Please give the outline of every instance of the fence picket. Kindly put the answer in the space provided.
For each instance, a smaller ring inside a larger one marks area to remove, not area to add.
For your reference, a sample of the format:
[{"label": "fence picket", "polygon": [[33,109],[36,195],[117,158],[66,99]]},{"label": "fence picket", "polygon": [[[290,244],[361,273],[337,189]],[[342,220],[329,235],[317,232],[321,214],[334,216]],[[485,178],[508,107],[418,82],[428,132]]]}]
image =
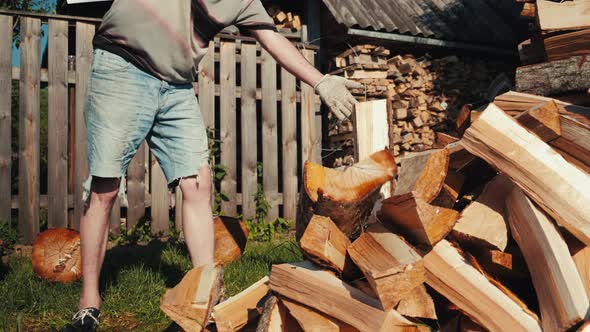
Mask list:
[{"label": "fence picket", "polygon": [[297,156],[297,120],[296,97],[296,78],[283,68],[281,71],[281,88],[283,96],[281,101],[282,117],[282,135],[281,140],[283,153],[282,166],[283,190],[283,212],[284,218],[294,221],[296,216],[297,203],[298,179],[297,171],[298,167]]},{"label": "fence picket", "polygon": [[39,231],[40,169],[40,49],[41,23],[40,19],[21,17],[20,21],[21,27],[21,52],[20,56],[21,70],[19,100],[19,203],[19,232],[26,244],[32,243]]},{"label": "fence picket", "polygon": [[48,198],[49,202],[48,211],[48,228],[67,227],[68,161],[68,85],[67,81],[68,69],[68,22],[59,20],[49,20],[48,61],[48,136]]},{"label": "fence picket", "polygon": [[241,85],[242,89],[241,108],[241,138],[242,156],[241,160],[242,198],[242,212],[245,218],[252,218],[255,214],[255,206],[253,197],[257,190],[257,127],[256,104],[256,75],[250,74],[256,71],[256,63],[257,57],[256,44],[243,42],[241,49]]},{"label": "fence picket", "polygon": [[261,50],[261,57],[262,65],[261,69],[262,75],[261,81],[262,85],[262,128],[263,160],[263,189],[270,205],[268,213],[268,221],[272,221],[278,217],[279,208],[277,200],[278,192],[278,135],[277,131],[278,127],[277,122],[277,65],[275,59],[265,50]]},{"label": "fence picket", "polygon": [[11,124],[12,120],[11,111],[12,73],[12,42],[13,20],[12,16],[0,16],[0,143],[0,176],[0,222],[9,222],[11,217],[11,207],[12,153],[12,131]]},{"label": "fence picket", "polygon": [[221,51],[220,72],[220,81],[222,98],[220,98],[220,118],[221,164],[227,168],[227,173],[221,183],[221,190],[223,194],[230,198],[230,201],[222,202],[221,207],[223,213],[230,216],[234,216],[238,213],[235,199],[237,191],[237,183],[236,176],[237,172],[236,141],[236,55],[236,47],[235,42],[222,41],[220,47]]},{"label": "fence picket", "polygon": [[74,224],[76,229],[79,229],[79,223],[84,211],[83,190],[82,186],[88,175],[88,168],[86,156],[86,129],[84,119],[84,108],[92,59],[92,39],[94,35],[95,27],[93,24],[78,22],[76,24],[76,82],[75,111],[75,147],[74,162],[75,166],[74,183]]},{"label": "fence picket", "polygon": [[168,189],[166,180],[163,172],[155,157],[152,155],[151,166],[151,230],[153,234],[159,234],[157,233],[167,234],[169,230],[170,219],[169,218],[169,212],[170,202]]},{"label": "fence picket", "polygon": [[127,174],[127,195],[128,199],[127,218],[127,225],[128,229],[136,227],[139,221],[145,215],[145,174],[146,176],[145,161],[146,145],[144,142],[138,149],[134,157],[130,163]]}]

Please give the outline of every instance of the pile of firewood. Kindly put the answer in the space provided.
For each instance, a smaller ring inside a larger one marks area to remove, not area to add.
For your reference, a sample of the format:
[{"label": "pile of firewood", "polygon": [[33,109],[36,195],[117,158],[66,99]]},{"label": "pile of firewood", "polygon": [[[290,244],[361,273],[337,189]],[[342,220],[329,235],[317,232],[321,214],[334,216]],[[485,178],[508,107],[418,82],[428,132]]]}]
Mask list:
[{"label": "pile of firewood", "polygon": [[[395,156],[401,156],[409,152],[417,152],[432,148],[435,143],[435,132],[447,132],[451,129],[448,125],[450,115],[456,113],[462,104],[485,100],[484,92],[488,90],[490,83],[501,69],[496,63],[459,58],[453,55],[434,60],[427,56],[416,58],[412,55],[396,56],[390,57],[390,50],[373,45],[360,45],[346,51],[335,58],[335,64],[338,69],[331,73],[365,84],[364,89],[355,89],[351,92],[360,101],[387,98],[389,104],[391,124],[393,132],[391,145]],[[352,125],[350,121],[339,122],[334,119],[330,123],[329,132],[331,148],[343,148],[355,144],[351,139]],[[350,165],[353,160],[345,155],[335,161],[334,166]]]},{"label": "pile of firewood", "polygon": [[528,21],[530,38],[519,45],[519,52],[521,61],[524,66],[517,69],[516,78],[516,91],[530,93],[545,96],[557,96],[561,99],[585,106],[590,106],[590,62],[586,59],[590,52],[590,21],[589,17],[590,9],[590,1],[572,1],[526,0],[521,13],[521,19]]},{"label": "pile of firewood", "polygon": [[301,17],[291,12],[286,12],[282,10],[276,5],[270,5],[267,9],[268,13],[273,19],[276,25],[277,29],[290,29],[296,31],[300,31],[302,28],[302,24]]},{"label": "pile of firewood", "polygon": [[193,325],[186,331],[200,331],[212,318],[218,331],[256,330],[261,331],[556,331],[577,330],[590,316],[590,186],[590,110],[555,100],[511,92],[500,96],[482,112],[465,111],[461,119],[462,139],[448,137],[449,144],[442,148],[409,154],[396,160],[389,149],[378,151],[347,169],[334,169],[306,162],[296,234],[301,249],[308,260],[302,263],[274,265],[270,275],[239,294],[213,307],[220,291],[220,269],[211,266],[195,269],[163,299],[170,317],[183,317]]}]

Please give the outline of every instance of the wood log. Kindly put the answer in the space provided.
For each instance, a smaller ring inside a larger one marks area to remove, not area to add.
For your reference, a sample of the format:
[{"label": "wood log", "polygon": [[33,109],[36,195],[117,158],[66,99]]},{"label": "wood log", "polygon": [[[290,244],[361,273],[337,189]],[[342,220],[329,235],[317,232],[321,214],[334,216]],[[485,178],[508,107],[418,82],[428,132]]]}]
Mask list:
[{"label": "wood log", "polygon": [[590,124],[590,108],[574,105],[573,104],[556,99],[524,93],[512,91],[509,91],[495,98],[494,104],[503,110],[511,114],[514,112],[519,113],[530,109],[531,108],[550,101],[553,101],[560,106],[560,114],[573,117],[580,122]]},{"label": "wood log", "polygon": [[520,19],[527,20],[531,20],[531,21],[535,19],[537,15],[537,8],[536,4],[532,3],[525,3],[521,11],[520,15]]},{"label": "wood log", "polygon": [[347,254],[347,248],[352,244],[347,236],[334,224],[330,218],[314,215],[311,219],[299,243],[303,252],[308,259],[319,265],[335,271],[349,279],[356,276],[360,273]]},{"label": "wood log", "polygon": [[585,0],[575,1],[570,1],[554,2],[546,0],[537,0],[539,23],[542,31],[546,32],[548,31],[577,30],[586,28],[590,28],[590,20],[588,20],[588,14],[590,11],[590,2]]},{"label": "wood log", "polygon": [[160,308],[162,311],[187,332],[198,332],[203,330],[209,321],[214,306],[219,300],[221,296],[223,284],[223,268],[210,265],[205,265],[200,267],[195,268],[188,272],[178,285],[171,289],[168,289],[161,299]]},{"label": "wood log", "polygon": [[477,322],[490,331],[542,331],[540,324],[529,312],[495,286],[481,273],[468,262],[450,242],[443,240],[436,245],[433,250],[424,257],[425,266],[427,270],[427,283],[437,291],[448,299]]},{"label": "wood log", "polygon": [[577,269],[579,275],[584,285],[587,295],[590,300],[590,247],[585,245],[574,237],[571,233],[566,230],[562,228],[561,232],[567,244]]},{"label": "wood log", "polygon": [[466,316],[462,316],[459,323],[459,332],[487,332],[487,330],[476,323],[468,317]]},{"label": "wood log", "polygon": [[396,309],[401,314],[406,317],[424,319],[437,320],[438,318],[436,313],[434,301],[423,284],[422,284],[410,292],[407,296],[402,299]]},{"label": "wood log", "polygon": [[550,101],[544,104],[536,106],[520,114],[515,117],[521,125],[533,132],[542,140],[545,142],[553,141],[561,136],[561,123],[559,107],[554,101]]},{"label": "wood log", "polygon": [[429,204],[420,198],[415,197],[411,193],[399,196],[395,196],[383,201],[381,209],[377,215],[378,219],[387,224],[392,226],[401,231],[404,236],[415,246],[430,248],[447,236],[455,224],[459,216],[457,211],[441,207],[434,206]]},{"label": "wood log", "polygon": [[394,195],[398,196],[410,193],[428,203],[432,202],[438,195],[442,188],[447,174],[449,163],[449,151],[446,149],[432,150],[410,154],[400,159],[400,169],[399,176],[395,185]]},{"label": "wood log", "polygon": [[[477,256],[477,261],[484,271],[493,277],[503,280],[514,280],[521,282],[530,278],[530,275],[526,267],[526,264],[521,254],[516,255],[511,252],[504,252],[492,249],[493,250],[485,250]],[[509,247],[506,251],[511,251]]]},{"label": "wood log", "polygon": [[568,58],[572,56],[585,55],[590,54],[590,49],[588,46],[590,43],[590,29],[586,29],[584,30],[576,31],[560,34],[551,35],[543,39],[545,49],[548,61],[552,61],[559,60]]},{"label": "wood log", "polygon": [[240,220],[229,217],[223,216],[215,218],[214,222],[215,244],[215,260],[216,264],[225,265],[238,259],[243,253],[247,243],[249,232],[246,223]]},{"label": "wood log", "polygon": [[513,186],[512,181],[507,177],[503,175],[497,175],[494,179],[487,184],[478,198],[463,210],[460,217],[454,226],[452,232],[453,237],[464,247],[473,248],[480,250],[488,250],[493,249],[501,251],[505,250],[508,243],[508,228],[505,204],[505,196],[512,190]]},{"label": "wood log", "polygon": [[553,61],[520,67],[516,71],[516,91],[546,96],[575,91],[584,91],[589,88],[590,76],[590,61],[586,61],[586,56],[574,56],[567,59]]},{"label": "wood log", "polygon": [[522,127],[513,119],[492,103],[477,121],[466,131],[462,144],[472,153],[482,158],[508,176],[562,225],[584,243],[590,244],[590,190],[590,177],[569,163],[536,136]]},{"label": "wood log", "polygon": [[562,136],[550,142],[551,146],[565,152],[574,157],[585,165],[590,166],[590,123],[585,123],[566,115],[562,115],[560,125],[561,123]]},{"label": "wood log", "polygon": [[537,207],[525,194],[520,188],[515,188],[508,196],[506,200],[512,234],[522,251],[530,271],[540,306],[542,327],[546,331],[561,331],[566,330],[585,319],[588,314],[590,306],[582,281],[577,272],[574,262],[569,253],[567,245],[561,236],[557,228],[542,210]]},{"label": "wood log", "polygon": [[258,318],[267,299],[269,291],[269,277],[263,278],[240,293],[222,302],[214,307],[213,316],[216,323],[217,330],[221,332],[228,331],[238,331],[251,322]]},{"label": "wood log", "polygon": [[303,331],[299,325],[295,320],[288,312],[288,311],[282,302],[275,296],[269,297],[264,306],[263,313],[255,332],[298,332]]},{"label": "wood log", "polygon": [[361,227],[366,221],[370,214],[376,201],[379,197],[379,192],[383,184],[393,179],[398,169],[394,158],[390,151],[384,150],[373,154],[368,158],[342,171],[327,168],[309,161],[305,163],[303,174],[304,191],[300,200],[299,215],[297,222],[297,239],[301,238],[309,221],[314,214],[329,217],[345,235],[350,236],[358,233]]},{"label": "wood log", "polygon": [[433,205],[448,208],[453,208],[455,205],[459,197],[466,179],[464,175],[454,170],[448,170],[443,186],[438,196],[434,199],[432,203]]},{"label": "wood log", "polygon": [[280,300],[288,310],[290,314],[300,325],[303,331],[332,332],[357,332],[358,330],[351,326],[334,318],[327,316],[311,308],[286,298],[281,298]]},{"label": "wood log", "polygon": [[397,306],[401,299],[405,298],[417,287],[425,282],[425,272],[421,256],[399,236],[391,232],[381,224],[377,223],[370,226],[348,249],[351,258],[364,274],[381,303],[384,309],[388,310]]},{"label": "wood log", "polygon": [[279,294],[348,324],[361,331],[401,331],[405,332],[420,331],[419,327],[402,316],[396,310],[383,311],[378,300],[343,282],[334,275],[310,266],[305,267],[292,264],[273,265],[271,275],[271,290]]}]

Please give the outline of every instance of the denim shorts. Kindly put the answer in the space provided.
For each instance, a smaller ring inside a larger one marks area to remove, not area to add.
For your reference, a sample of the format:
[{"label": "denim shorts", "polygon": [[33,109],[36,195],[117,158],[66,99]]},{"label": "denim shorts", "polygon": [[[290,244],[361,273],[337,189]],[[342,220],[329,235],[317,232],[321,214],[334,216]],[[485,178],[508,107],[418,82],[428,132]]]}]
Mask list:
[{"label": "denim shorts", "polygon": [[113,178],[122,178],[126,173],[129,163],[145,140],[161,167],[169,184],[172,185],[182,178],[196,175],[198,170],[208,162],[208,137],[192,84],[172,84],[161,80],[139,69],[118,55],[99,49],[95,49],[93,59],[87,97],[85,103],[85,120],[87,131],[87,157],[90,178],[85,182],[85,195],[89,192],[92,177]]}]

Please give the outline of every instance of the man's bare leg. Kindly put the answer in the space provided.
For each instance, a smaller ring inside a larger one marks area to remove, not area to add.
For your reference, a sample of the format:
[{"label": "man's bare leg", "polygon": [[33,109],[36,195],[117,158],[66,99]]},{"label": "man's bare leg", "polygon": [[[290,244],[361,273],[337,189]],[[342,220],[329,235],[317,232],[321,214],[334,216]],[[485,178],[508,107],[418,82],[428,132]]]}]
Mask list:
[{"label": "man's bare leg", "polygon": [[100,309],[102,303],[99,292],[99,278],[106,251],[106,246],[108,238],[109,220],[111,210],[118,193],[119,185],[119,179],[115,178],[100,178],[94,177],[92,182],[88,208],[85,211],[80,223],[81,249],[83,276],[83,283],[79,305],[79,309],[91,307]]},{"label": "man's bare leg", "polygon": [[197,171],[197,176],[185,178],[179,183],[183,194],[182,215],[184,236],[191,258],[194,267],[214,263],[214,233],[211,200],[212,181],[210,165],[206,165]]}]

